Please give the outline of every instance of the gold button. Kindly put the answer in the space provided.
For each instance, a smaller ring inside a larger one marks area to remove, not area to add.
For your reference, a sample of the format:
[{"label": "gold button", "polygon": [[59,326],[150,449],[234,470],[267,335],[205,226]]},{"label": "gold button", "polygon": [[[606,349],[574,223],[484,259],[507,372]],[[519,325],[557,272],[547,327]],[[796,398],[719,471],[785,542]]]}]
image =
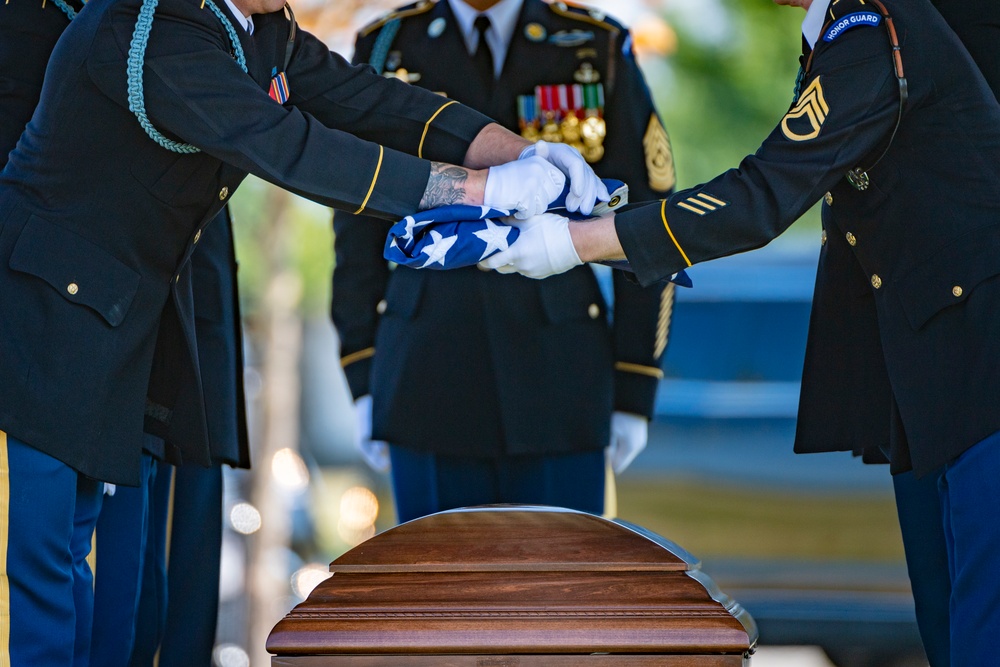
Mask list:
[{"label": "gold button", "polygon": [[192,243],[197,244],[199,241],[202,233],[200,229],[196,232]]},{"label": "gold button", "polygon": [[849,232],[847,233],[846,234],[846,239],[849,244],[849,245],[854,246],[856,245],[857,241],[856,237],[851,233]]},{"label": "gold button", "polygon": [[963,293],[963,290],[961,286],[956,285],[952,288],[952,292],[955,297],[961,297]]},{"label": "gold button", "polygon": [[591,319],[597,319],[600,314],[600,307],[596,304],[591,303],[588,308],[588,314]]},{"label": "gold button", "polygon": [[829,206],[832,206],[833,202],[833,195],[829,192],[828,192],[824,195],[824,199],[825,203]]},{"label": "gold button", "polygon": [[882,279],[877,274],[873,274],[871,278],[871,282],[872,286],[876,289],[880,289],[882,285]]},{"label": "gold button", "polygon": [[76,295],[79,290],[78,284],[74,283],[70,283],[67,287],[67,292],[71,295]]},{"label": "gold button", "polygon": [[229,193],[228,187],[227,186],[223,186],[219,193],[219,198],[220,200],[224,200],[228,197]]},{"label": "gold button", "polygon": [[177,274],[175,277],[175,283],[179,283],[180,279],[180,274]]},{"label": "gold button", "polygon": [[821,245],[825,245],[827,242],[827,234],[826,230],[822,230],[821,237]]},{"label": "gold button", "polygon": [[387,307],[387,301],[384,299],[379,301],[376,307],[377,314],[385,314]]}]

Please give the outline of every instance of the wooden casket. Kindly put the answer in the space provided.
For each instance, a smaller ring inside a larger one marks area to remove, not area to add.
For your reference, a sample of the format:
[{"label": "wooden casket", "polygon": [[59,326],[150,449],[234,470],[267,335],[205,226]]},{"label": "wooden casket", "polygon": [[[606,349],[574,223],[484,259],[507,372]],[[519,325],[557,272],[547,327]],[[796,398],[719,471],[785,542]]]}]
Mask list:
[{"label": "wooden casket", "polygon": [[442,512],[400,525],[366,541],[331,563],[332,575],[274,627],[267,641],[273,667],[417,667],[626,667],[655,666],[738,667],[748,664],[758,638],[755,623],[742,607],[721,593],[692,556],[666,539],[627,523],[560,508],[528,506],[487,506]]}]

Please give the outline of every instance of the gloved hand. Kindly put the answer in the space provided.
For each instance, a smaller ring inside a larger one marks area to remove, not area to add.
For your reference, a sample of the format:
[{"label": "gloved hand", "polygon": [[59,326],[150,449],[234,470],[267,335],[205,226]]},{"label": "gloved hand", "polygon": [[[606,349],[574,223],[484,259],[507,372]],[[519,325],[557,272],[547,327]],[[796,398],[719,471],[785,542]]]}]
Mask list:
[{"label": "gloved hand", "polygon": [[478,266],[483,269],[494,269],[501,273],[520,273],[528,277],[539,279],[564,272],[582,263],[576,250],[569,232],[568,219],[552,213],[543,213],[522,222],[508,218],[503,221],[520,229],[520,233],[516,241],[505,250],[497,253],[479,262]]},{"label": "gloved hand", "polygon": [[539,141],[523,149],[518,159],[525,159],[535,156],[545,159],[560,170],[569,179],[570,191],[566,199],[566,208],[571,212],[579,212],[584,215],[590,215],[597,201],[606,202],[611,199],[606,187],[577,149],[565,144]]},{"label": "gloved hand", "polygon": [[620,474],[625,470],[638,454],[645,449],[648,439],[648,421],[645,417],[630,413],[616,411],[612,414],[611,423],[611,442],[606,451],[606,457],[616,474]]},{"label": "gloved hand", "polygon": [[355,434],[355,446],[368,466],[375,471],[382,473],[387,472],[390,467],[388,444],[383,441],[375,441],[371,440],[372,424],[372,395],[365,395],[358,398],[355,402],[356,427]]},{"label": "gloved hand", "polygon": [[513,211],[516,218],[523,219],[545,212],[551,202],[558,198],[564,187],[566,178],[557,167],[540,157],[518,160],[489,168],[484,195],[484,205],[488,207]]}]

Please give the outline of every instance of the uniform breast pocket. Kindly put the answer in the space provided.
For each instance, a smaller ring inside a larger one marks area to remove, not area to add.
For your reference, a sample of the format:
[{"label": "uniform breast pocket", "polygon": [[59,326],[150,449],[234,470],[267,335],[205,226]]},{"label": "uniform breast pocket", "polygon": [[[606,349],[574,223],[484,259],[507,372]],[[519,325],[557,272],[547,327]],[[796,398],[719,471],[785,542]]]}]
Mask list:
[{"label": "uniform breast pocket", "polygon": [[8,264],[12,270],[36,277],[47,283],[67,301],[84,306],[96,312],[112,327],[117,327],[125,318],[135,297],[140,280],[140,275],[95,244],[72,232],[33,214],[27,221],[16,242]]},{"label": "uniform breast pocket", "polygon": [[156,199],[170,206],[184,206],[210,203],[213,199],[219,165],[216,161],[201,154],[187,155],[179,154],[157,147],[157,152],[140,151],[135,155],[130,166],[131,175]]},{"label": "uniform breast pocket", "polygon": [[556,324],[577,321],[597,321],[606,314],[606,306],[590,267],[581,267],[567,273],[544,279],[539,286],[542,305],[546,320],[551,324]]},{"label": "uniform breast pocket", "polygon": [[1000,224],[971,232],[945,246],[935,255],[904,274],[896,281],[896,287],[909,323],[914,330],[919,330],[933,317],[948,307],[964,303],[978,286],[988,279],[1000,274]]}]

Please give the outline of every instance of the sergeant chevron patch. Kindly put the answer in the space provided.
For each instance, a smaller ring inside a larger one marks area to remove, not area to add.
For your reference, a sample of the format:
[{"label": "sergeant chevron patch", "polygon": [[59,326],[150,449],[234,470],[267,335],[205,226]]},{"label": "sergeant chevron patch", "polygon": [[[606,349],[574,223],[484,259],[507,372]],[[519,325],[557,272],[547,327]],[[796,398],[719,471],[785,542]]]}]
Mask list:
[{"label": "sergeant chevron patch", "polygon": [[782,132],[789,140],[798,142],[813,139],[818,135],[829,113],[829,107],[825,99],[820,78],[818,76],[802,93],[796,105],[786,114],[781,123]]},{"label": "sergeant chevron patch", "polygon": [[674,162],[668,135],[655,112],[650,118],[643,140],[644,153],[650,189],[665,192],[671,190],[676,182]]}]

